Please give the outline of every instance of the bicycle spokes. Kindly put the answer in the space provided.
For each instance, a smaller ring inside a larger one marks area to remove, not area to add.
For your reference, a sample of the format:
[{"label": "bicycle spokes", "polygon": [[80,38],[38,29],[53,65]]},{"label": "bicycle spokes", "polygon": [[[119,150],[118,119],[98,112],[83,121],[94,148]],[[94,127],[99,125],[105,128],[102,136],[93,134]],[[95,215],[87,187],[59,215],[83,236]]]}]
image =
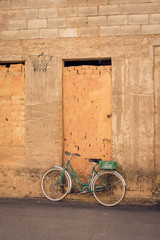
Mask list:
[{"label": "bicycle spokes", "polygon": [[117,204],[121,201],[124,196],[125,190],[124,185],[120,177],[116,174],[112,172],[103,172],[96,178],[93,184],[94,186],[94,195],[98,202],[99,201],[102,205],[109,206],[113,206]]}]

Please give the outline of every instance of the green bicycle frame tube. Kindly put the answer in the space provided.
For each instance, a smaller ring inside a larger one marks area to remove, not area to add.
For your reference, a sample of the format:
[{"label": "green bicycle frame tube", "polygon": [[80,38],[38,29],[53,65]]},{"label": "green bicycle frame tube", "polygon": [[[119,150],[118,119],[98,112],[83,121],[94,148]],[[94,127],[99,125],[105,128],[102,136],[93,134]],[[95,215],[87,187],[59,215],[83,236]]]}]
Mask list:
[{"label": "green bicycle frame tube", "polygon": [[[82,192],[85,190],[83,190],[86,186],[87,192],[91,193],[89,192],[94,192],[90,190],[89,191],[91,180],[93,179],[94,175],[94,173],[98,174],[96,170],[95,171],[95,166],[93,166],[89,181],[90,182],[86,183],[85,184],[80,181],[75,171],[70,162],[70,158],[67,163],[68,164],[66,164],[64,169],[69,171],[69,172],[73,178],[75,184],[75,188],[76,187],[78,191]],[[77,180],[78,182],[82,187],[82,189],[80,189],[77,185]],[[71,169],[68,168],[70,167]]]}]

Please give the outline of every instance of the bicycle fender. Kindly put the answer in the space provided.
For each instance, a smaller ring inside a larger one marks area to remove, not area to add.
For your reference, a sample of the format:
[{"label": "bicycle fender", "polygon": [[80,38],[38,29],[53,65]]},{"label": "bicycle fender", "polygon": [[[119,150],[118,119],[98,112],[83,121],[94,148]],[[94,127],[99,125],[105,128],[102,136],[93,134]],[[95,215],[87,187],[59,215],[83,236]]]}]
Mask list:
[{"label": "bicycle fender", "polygon": [[67,175],[69,182],[69,184],[68,195],[71,191],[72,187],[72,180],[70,174],[63,168],[59,166],[57,166],[53,167],[61,170],[64,170]]},{"label": "bicycle fender", "polygon": [[112,171],[115,173],[121,178],[126,188],[126,183],[124,179],[121,174],[116,171]]}]

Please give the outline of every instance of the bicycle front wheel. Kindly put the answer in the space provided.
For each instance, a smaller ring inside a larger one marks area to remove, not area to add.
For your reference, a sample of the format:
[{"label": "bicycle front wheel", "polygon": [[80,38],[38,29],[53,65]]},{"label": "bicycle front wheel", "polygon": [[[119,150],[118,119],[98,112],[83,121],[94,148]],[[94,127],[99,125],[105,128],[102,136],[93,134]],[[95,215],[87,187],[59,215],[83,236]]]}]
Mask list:
[{"label": "bicycle front wheel", "polygon": [[43,193],[45,197],[52,201],[59,201],[63,199],[67,194],[69,190],[69,180],[65,170],[57,168],[54,168],[47,171],[42,178],[41,184],[41,188]]},{"label": "bicycle front wheel", "polygon": [[114,171],[105,171],[98,174],[93,181],[93,192],[94,196],[99,203],[105,206],[114,206],[120,203],[124,197],[125,195],[125,191],[126,187],[125,182],[121,175]]}]

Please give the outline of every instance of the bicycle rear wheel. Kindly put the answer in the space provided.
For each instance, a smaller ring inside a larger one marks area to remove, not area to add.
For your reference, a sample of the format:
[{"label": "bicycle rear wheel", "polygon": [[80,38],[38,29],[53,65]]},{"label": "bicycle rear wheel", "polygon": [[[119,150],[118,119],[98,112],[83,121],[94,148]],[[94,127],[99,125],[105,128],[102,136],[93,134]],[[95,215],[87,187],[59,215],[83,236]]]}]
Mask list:
[{"label": "bicycle rear wheel", "polygon": [[94,196],[99,203],[105,206],[114,206],[120,203],[124,197],[125,195],[125,191],[126,187],[125,182],[121,175],[114,171],[105,171],[100,173],[94,178],[93,183],[93,192]]},{"label": "bicycle rear wheel", "polygon": [[47,198],[52,201],[59,201],[63,199],[67,194],[69,190],[69,181],[68,177],[66,173],[63,169],[55,168],[54,168],[47,171],[42,178],[41,185],[41,187],[42,191],[46,198]]}]

